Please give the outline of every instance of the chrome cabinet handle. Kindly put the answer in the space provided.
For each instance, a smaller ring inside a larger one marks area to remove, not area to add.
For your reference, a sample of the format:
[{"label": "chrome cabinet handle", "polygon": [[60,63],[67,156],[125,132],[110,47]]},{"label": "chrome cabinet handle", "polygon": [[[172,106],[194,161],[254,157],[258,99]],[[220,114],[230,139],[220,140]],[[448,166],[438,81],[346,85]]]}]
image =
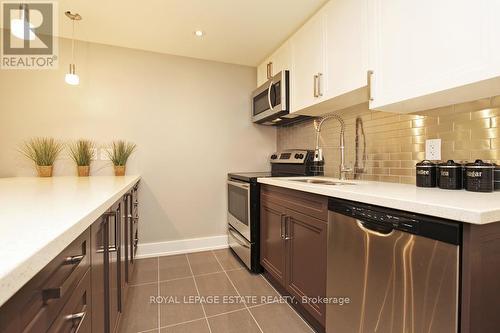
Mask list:
[{"label": "chrome cabinet handle", "polygon": [[318,96],[316,97],[322,97],[323,95],[321,83],[322,78],[323,74],[322,73],[318,73],[317,76],[317,94]]},{"label": "chrome cabinet handle", "polygon": [[75,330],[71,332],[77,333],[79,332],[83,322],[84,322],[85,318],[87,314],[86,307],[86,305],[85,304],[83,311],[79,313],[71,314],[66,316],[65,319],[69,321],[78,321],[78,324]]},{"label": "chrome cabinet handle", "polygon": [[269,108],[270,106],[270,110],[273,110],[273,108],[271,100],[271,90],[273,86],[274,82],[272,81],[271,81],[268,88],[268,95],[267,93]]},{"label": "chrome cabinet handle", "polygon": [[[73,268],[72,272],[60,286],[56,288],[48,288],[42,290],[42,297],[44,302],[53,299],[58,299],[64,297],[64,295],[68,293],[69,289],[73,283],[75,278],[75,273],[76,269],[82,262],[85,257],[85,253],[80,255],[72,256],[65,258],[62,265],[77,265]],[[86,248],[83,245],[82,248]]]},{"label": "chrome cabinet handle", "polygon": [[272,78],[273,70],[272,65],[273,67],[273,62],[269,62],[269,64],[268,62],[266,66],[267,74],[267,79],[271,79]]},{"label": "chrome cabinet handle", "polygon": [[373,70],[368,70],[367,73],[367,89],[368,99],[369,101],[373,101],[374,99],[372,95],[372,84]]},{"label": "chrome cabinet handle", "polygon": [[290,234],[289,236],[290,226],[290,219],[291,219],[288,215],[285,219],[285,235],[284,240],[290,240],[293,238]]},{"label": "chrome cabinet handle", "polygon": [[83,255],[70,256],[66,258],[65,259],[63,263],[65,265],[72,265],[80,263],[85,257],[85,254],[81,254]]},{"label": "chrome cabinet handle", "polygon": [[280,219],[280,235],[282,239],[285,239],[285,233],[284,222],[286,218],[287,217],[283,214],[281,214]]},{"label": "chrome cabinet handle", "polygon": [[317,84],[318,76],[316,75],[314,75],[313,88],[313,96],[315,97],[319,97],[317,91]]}]

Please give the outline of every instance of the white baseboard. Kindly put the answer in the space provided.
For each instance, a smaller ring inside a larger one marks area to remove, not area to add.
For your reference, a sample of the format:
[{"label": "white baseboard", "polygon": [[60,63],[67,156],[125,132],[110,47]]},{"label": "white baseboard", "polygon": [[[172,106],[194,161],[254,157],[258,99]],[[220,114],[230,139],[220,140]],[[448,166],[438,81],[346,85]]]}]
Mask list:
[{"label": "white baseboard", "polygon": [[139,243],[138,246],[137,258],[147,258],[151,257],[172,255],[219,249],[226,248],[228,247],[228,243],[227,234],[218,236],[199,238],[153,243]]}]

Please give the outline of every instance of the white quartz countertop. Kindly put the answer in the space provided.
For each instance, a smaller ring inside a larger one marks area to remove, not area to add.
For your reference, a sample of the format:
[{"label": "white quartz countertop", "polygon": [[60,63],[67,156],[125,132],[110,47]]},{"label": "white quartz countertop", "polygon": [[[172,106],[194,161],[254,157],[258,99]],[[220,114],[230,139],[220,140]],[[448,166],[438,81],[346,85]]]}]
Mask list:
[{"label": "white quartz countertop", "polygon": [[37,178],[0,178],[0,305],[2,305],[84,231],[136,183],[141,178],[138,176],[127,176],[123,177],[91,177],[87,178],[69,177]]},{"label": "white quartz countertop", "polygon": [[[282,187],[326,196],[396,209],[474,224],[485,224],[500,221],[500,191],[491,193],[478,193],[464,191],[444,190],[436,188],[419,188],[413,185],[366,181],[345,181],[356,185],[345,185],[341,186],[304,183],[292,180],[300,178],[288,178],[275,177],[271,178],[258,178],[259,183]],[[311,178],[338,181],[337,179],[322,177],[305,177],[301,179]]]}]

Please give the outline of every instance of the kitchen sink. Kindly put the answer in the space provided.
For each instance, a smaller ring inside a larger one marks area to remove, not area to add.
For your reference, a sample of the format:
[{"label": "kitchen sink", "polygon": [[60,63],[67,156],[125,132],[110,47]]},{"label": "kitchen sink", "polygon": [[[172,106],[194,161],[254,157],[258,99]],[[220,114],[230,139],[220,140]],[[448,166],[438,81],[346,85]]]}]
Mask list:
[{"label": "kitchen sink", "polygon": [[357,185],[354,183],[344,182],[327,180],[317,179],[292,179],[292,181],[294,181],[306,183],[315,184],[330,185],[334,186],[351,185]]}]

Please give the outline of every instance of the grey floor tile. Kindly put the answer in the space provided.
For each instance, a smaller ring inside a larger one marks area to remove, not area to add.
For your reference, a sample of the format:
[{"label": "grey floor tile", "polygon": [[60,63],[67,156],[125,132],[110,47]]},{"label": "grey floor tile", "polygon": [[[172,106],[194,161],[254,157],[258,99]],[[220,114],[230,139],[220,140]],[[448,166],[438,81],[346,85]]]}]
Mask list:
[{"label": "grey floor tile", "polygon": [[159,257],[159,271],[160,281],[168,280],[187,277],[192,276],[188,261],[186,255],[182,254],[183,255],[179,255]]},{"label": "grey floor tile", "polygon": [[[194,321],[165,328],[161,329],[160,333],[210,333],[210,332],[206,319],[202,319],[200,320]],[[212,333],[216,333],[214,330]]]},{"label": "grey floor tile", "polygon": [[134,333],[154,329],[158,327],[158,305],[151,301],[151,297],[156,297],[158,294],[158,288],[157,284],[146,284],[148,285],[133,286],[129,288],[128,296],[125,305],[124,312],[120,320],[120,326],[119,333]]},{"label": "grey floor tile", "polygon": [[199,275],[217,272],[222,271],[222,268],[217,261],[212,251],[203,252],[193,253],[187,255],[194,275]]},{"label": "grey floor tile", "polygon": [[256,320],[264,332],[276,332],[299,333],[313,333],[312,329],[306,324],[299,315],[286,304],[276,303],[259,306],[250,309]]},{"label": "grey floor tile", "polygon": [[215,301],[211,303],[207,302],[204,306],[207,316],[215,315],[235,310],[241,309],[245,307],[244,303],[240,301],[240,299],[236,291],[227,277],[224,272],[214,274],[198,276],[195,277],[198,287],[200,295],[208,300],[210,298]]},{"label": "grey floor tile", "polygon": [[137,284],[150,283],[158,282],[158,258],[147,258],[145,259],[138,259],[135,263],[134,271],[131,278],[131,284],[133,285]]},{"label": "grey floor tile", "polygon": [[255,321],[250,314],[247,309],[245,309],[238,311],[229,313],[214,317],[208,319],[209,321],[212,332],[229,333],[260,333],[260,330]]},{"label": "grey floor tile", "polygon": [[217,250],[213,251],[219,262],[222,266],[224,270],[230,270],[242,268],[244,267],[241,263],[235,256],[233,252],[229,249],[220,249],[222,250]]},{"label": "grey floor tile", "polygon": [[241,296],[245,296],[247,306],[252,306],[267,303],[276,302],[279,297],[279,295],[264,279],[261,275],[250,273],[247,269],[240,270],[228,271],[227,274],[235,286],[238,292]]},{"label": "grey floor tile", "polygon": [[160,283],[160,295],[164,298],[165,302],[160,305],[160,325],[161,327],[198,319],[205,317],[201,303],[196,299],[198,295],[193,277],[184,279],[174,280]]}]

